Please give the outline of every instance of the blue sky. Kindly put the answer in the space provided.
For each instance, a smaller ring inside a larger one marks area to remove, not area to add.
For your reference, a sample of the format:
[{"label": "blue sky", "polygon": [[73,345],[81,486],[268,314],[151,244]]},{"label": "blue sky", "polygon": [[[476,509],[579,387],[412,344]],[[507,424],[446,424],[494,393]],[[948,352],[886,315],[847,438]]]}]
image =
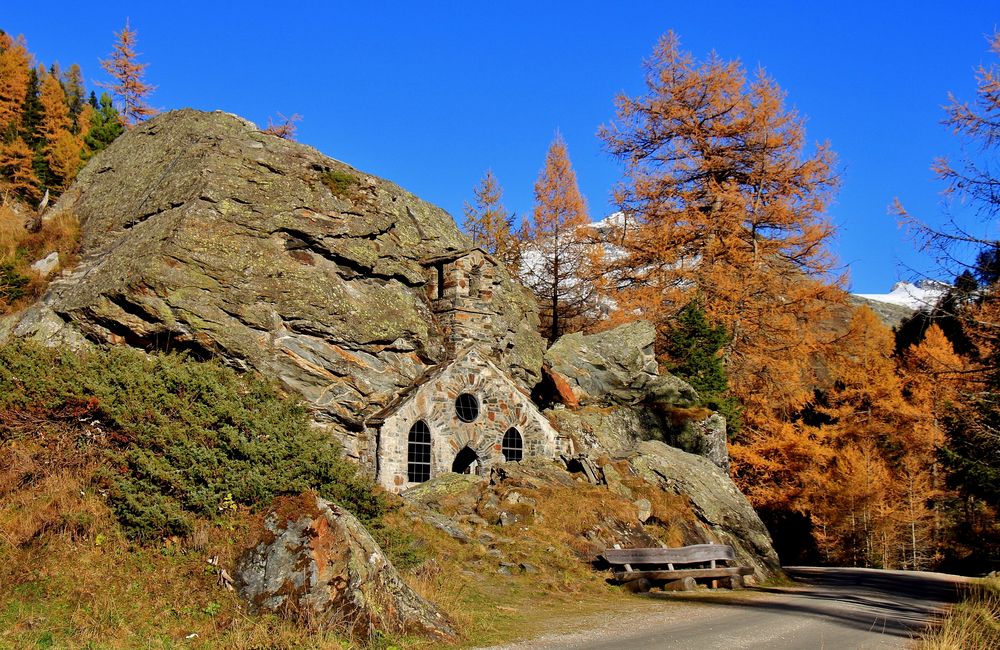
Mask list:
[{"label": "blue sky", "polygon": [[958,143],[939,123],[948,92],[972,99],[975,66],[992,61],[986,36],[1000,27],[1000,3],[996,2],[740,2],[297,2],[99,2],[4,3],[0,28],[24,36],[40,62],[80,63],[90,86],[104,77],[97,60],[106,56],[127,16],[138,33],[141,58],[148,63],[147,80],[158,86],[152,104],[163,109],[186,107],[232,111],[263,125],[276,112],[302,114],[297,139],[365,171],[388,178],[460,218],[462,206],[487,168],[492,168],[504,188],[507,208],[525,216],[531,211],[533,184],[556,128],[563,132],[593,219],[610,212],[610,190],[622,172],[595,136],[598,126],[614,117],[613,98],[620,91],[635,95],[643,90],[642,63],[661,34],[672,28],[699,59],[713,49],[726,59],[739,58],[749,70],[762,65],[787,93],[789,103],[806,116],[809,140],[829,140],[838,157],[843,186],[829,214],[840,230],[833,248],[849,271],[854,292],[879,292],[917,272],[934,273],[930,260],[916,251],[886,209],[898,195],[910,210],[933,222],[941,219],[940,188],[929,169],[934,156],[959,154]]}]

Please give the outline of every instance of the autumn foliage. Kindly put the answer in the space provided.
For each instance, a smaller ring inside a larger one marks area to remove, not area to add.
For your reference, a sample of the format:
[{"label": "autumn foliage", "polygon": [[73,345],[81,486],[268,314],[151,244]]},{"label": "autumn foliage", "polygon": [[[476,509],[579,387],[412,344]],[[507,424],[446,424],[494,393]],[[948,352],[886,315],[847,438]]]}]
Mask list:
[{"label": "autumn foliage", "polygon": [[56,196],[67,187],[88,158],[108,145],[121,132],[120,115],[112,106],[110,97],[103,95],[100,99],[93,93],[87,96],[81,68],[74,63],[63,73],[56,64],[48,68],[36,64],[23,37],[14,38],[0,31],[0,194],[3,199],[19,198],[35,203],[47,192]]},{"label": "autumn foliage", "polygon": [[144,81],[145,70],[148,64],[138,62],[138,54],[135,50],[137,35],[126,19],[126,24],[121,31],[116,33],[116,42],[109,58],[101,61],[102,66],[114,81],[106,86],[121,100],[120,113],[126,125],[133,125],[156,113],[156,109],[148,105],[147,98],[155,88]]},{"label": "autumn foliage", "polygon": [[472,203],[466,202],[464,208],[463,230],[472,238],[474,245],[482,248],[491,254],[513,274],[517,274],[520,265],[521,255],[520,242],[514,230],[514,216],[507,211],[503,204],[503,190],[492,170],[487,170],[483,178],[473,191],[474,199]]},{"label": "autumn foliage", "polygon": [[524,227],[522,235],[527,251],[521,270],[521,281],[534,291],[540,307],[543,333],[551,342],[567,331],[584,329],[594,302],[594,279],[598,248],[592,246],[585,226],[590,222],[585,201],[580,192],[564,138],[557,133],[547,152],[545,163],[534,186],[535,204],[531,221]]}]

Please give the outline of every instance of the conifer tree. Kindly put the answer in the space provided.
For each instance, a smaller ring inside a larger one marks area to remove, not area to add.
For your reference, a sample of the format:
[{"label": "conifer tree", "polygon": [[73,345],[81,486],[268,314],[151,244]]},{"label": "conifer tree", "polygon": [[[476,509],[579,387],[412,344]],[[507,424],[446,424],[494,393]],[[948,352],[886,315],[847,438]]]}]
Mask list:
[{"label": "conifer tree", "polygon": [[688,382],[698,393],[703,403],[719,412],[726,418],[730,435],[738,431],[740,422],[740,410],[738,401],[729,394],[729,381],[721,354],[730,339],[724,326],[714,325],[709,321],[699,299],[695,298],[681,309],[677,316],[667,324],[667,330],[663,337],[665,344],[663,351],[667,358],[667,368],[674,375]]},{"label": "conifer tree", "polygon": [[7,34],[0,31],[0,142],[12,140],[17,134],[21,123],[21,118],[27,93],[31,68],[31,58],[22,39],[14,40]]},{"label": "conifer tree", "polygon": [[12,141],[0,144],[0,192],[24,197],[30,200],[38,200],[41,196],[39,189],[40,183],[34,169],[34,151],[19,137],[15,137]]},{"label": "conifer tree", "polygon": [[40,91],[41,79],[45,72],[43,67],[39,66],[29,71],[28,86],[24,99],[21,115],[21,128],[20,133],[26,144],[34,149],[39,150],[42,141],[41,126],[43,111],[40,99]]},{"label": "conifer tree", "polygon": [[127,20],[125,27],[116,34],[117,41],[109,58],[101,61],[102,66],[114,81],[106,85],[119,99],[121,108],[119,112],[126,126],[133,125],[156,113],[156,110],[148,105],[147,98],[156,88],[143,80],[147,64],[137,62],[136,41],[136,34]]},{"label": "conifer tree", "polygon": [[111,97],[106,93],[102,93],[99,103],[95,100],[90,104],[96,108],[91,114],[90,128],[83,137],[88,148],[93,153],[97,153],[105,148],[124,131],[122,119],[113,105]]},{"label": "conifer tree", "polygon": [[69,112],[69,116],[74,125],[78,125],[78,118],[86,103],[86,91],[84,83],[82,71],[79,65],[74,62],[63,75],[61,80]]},{"label": "conifer tree", "polygon": [[502,202],[503,191],[492,170],[487,170],[481,182],[473,191],[475,199],[473,203],[465,202],[463,228],[473,240],[473,244],[482,248],[493,255],[513,275],[518,275],[520,260],[520,244],[512,230],[514,217],[508,213]]},{"label": "conifer tree", "polygon": [[63,131],[68,131],[72,126],[68,107],[63,89],[58,77],[49,73],[42,75],[39,99],[42,111],[42,117],[39,131],[42,138],[49,141],[54,140]]},{"label": "conifer tree", "polygon": [[738,62],[728,62],[713,54],[701,63],[681,48],[678,38],[670,32],[660,40],[646,66],[646,92],[636,97],[618,96],[616,120],[599,131],[610,153],[624,163],[625,175],[614,194],[624,221],[611,232],[611,242],[624,254],[609,257],[604,276],[612,285],[609,292],[622,314],[640,313],[666,331],[665,323],[697,294],[710,321],[724,326],[731,337],[723,353],[734,393],[743,406],[743,427],[731,450],[735,478],[758,507],[796,509],[803,478],[827,452],[825,433],[795,417],[811,404],[817,383],[815,359],[832,343],[819,324],[830,319],[846,299],[832,274],[834,260],[827,248],[835,229],[824,212],[837,185],[833,154],[825,143],[807,147],[802,117],[784,107],[784,94],[762,70],[750,79]]},{"label": "conifer tree", "polygon": [[531,223],[526,227],[524,236],[532,251],[531,259],[526,259],[522,269],[522,280],[535,294],[541,305],[543,333],[553,343],[573,321],[584,317],[593,300],[593,285],[590,265],[592,248],[587,240],[584,228],[589,222],[586,205],[577,185],[576,175],[571,165],[566,144],[558,131],[546,155],[545,164],[535,185],[535,206]]},{"label": "conifer tree", "polygon": [[82,156],[84,145],[81,139],[72,132],[73,124],[61,83],[55,74],[45,74],[42,80],[40,98],[43,113],[40,131],[45,143],[44,149],[45,161],[51,176],[49,184],[55,189],[62,190],[72,181],[83,162]]}]

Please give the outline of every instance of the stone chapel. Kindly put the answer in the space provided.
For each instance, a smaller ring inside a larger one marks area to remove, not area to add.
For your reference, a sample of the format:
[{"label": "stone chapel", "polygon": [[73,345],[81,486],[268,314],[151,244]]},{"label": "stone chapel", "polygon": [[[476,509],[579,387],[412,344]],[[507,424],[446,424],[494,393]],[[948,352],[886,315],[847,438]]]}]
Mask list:
[{"label": "stone chapel", "polygon": [[433,313],[446,338],[447,360],[431,369],[366,422],[377,440],[376,471],[377,481],[389,491],[399,492],[446,472],[482,474],[498,463],[515,462],[531,456],[555,457],[558,448],[557,433],[523,390],[490,359],[489,321],[493,313],[492,299],[497,263],[485,250],[474,248],[422,261],[428,278],[426,286]]}]

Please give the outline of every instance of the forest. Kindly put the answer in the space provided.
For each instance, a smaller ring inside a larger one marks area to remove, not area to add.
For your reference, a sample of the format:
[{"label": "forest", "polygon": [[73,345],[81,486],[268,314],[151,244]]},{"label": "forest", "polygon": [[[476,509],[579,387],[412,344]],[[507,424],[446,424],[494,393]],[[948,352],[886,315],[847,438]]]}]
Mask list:
[{"label": "forest", "polygon": [[[784,562],[917,569],[980,570],[1000,562],[1000,305],[1000,241],[971,235],[956,223],[940,228],[906,211],[904,195],[894,209],[914,234],[914,244],[940,264],[939,278],[951,287],[936,305],[892,328],[852,298],[832,245],[835,228],[827,212],[840,184],[836,155],[829,145],[809,143],[801,116],[772,77],[715,55],[699,60],[685,50],[677,34],[663,35],[645,64],[645,92],[614,97],[613,114],[597,132],[608,154],[621,164],[621,180],[613,190],[616,213],[595,223],[579,190],[565,139],[556,132],[535,185],[534,211],[522,220],[505,210],[501,182],[489,169],[473,190],[462,217],[462,229],[536,295],[542,314],[542,333],[550,342],[567,333],[600,331],[639,318],[655,323],[662,366],[695,386],[704,404],[727,417],[733,477],[767,523]],[[38,237],[60,237],[64,266],[72,264],[72,223],[55,235],[23,218],[68,189],[79,169],[125,130],[156,112],[146,101],[151,91],[135,49],[136,32],[126,23],[103,66],[111,81],[101,93],[85,89],[81,67],[37,63],[24,37],[0,33],[0,314],[21,308],[45,289],[31,266],[42,249]],[[952,98],[941,119],[970,152],[966,159],[930,161],[945,197],[974,205],[978,220],[995,224],[1000,213],[1000,32],[991,40],[994,63],[978,68],[976,97]],[[296,115],[264,129],[280,137],[294,138]]]}]

